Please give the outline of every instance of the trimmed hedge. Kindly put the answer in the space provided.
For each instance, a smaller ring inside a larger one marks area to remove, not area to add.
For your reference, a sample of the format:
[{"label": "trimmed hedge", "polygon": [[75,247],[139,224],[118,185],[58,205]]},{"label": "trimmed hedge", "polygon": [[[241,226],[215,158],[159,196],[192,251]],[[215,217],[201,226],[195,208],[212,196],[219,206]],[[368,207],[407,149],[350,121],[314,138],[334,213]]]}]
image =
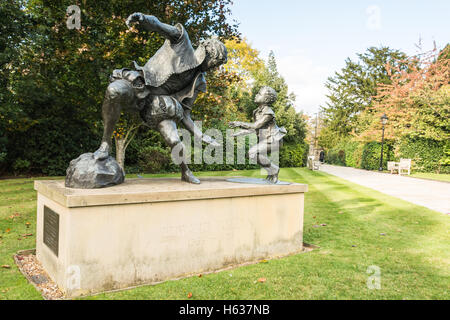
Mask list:
[{"label": "trimmed hedge", "polygon": [[446,152],[450,147],[450,142],[438,141],[419,138],[420,139],[405,138],[397,145],[396,150],[399,156],[398,158],[407,158],[412,159],[413,167],[414,171],[423,172],[450,173],[450,166],[445,164]]},{"label": "trimmed hedge", "polygon": [[[174,164],[171,158],[171,152],[164,142],[162,142],[158,134],[148,133],[147,139],[134,140],[127,151],[126,164],[125,168],[127,173],[148,173],[171,172],[178,172],[180,167]],[[245,163],[238,163],[238,143],[235,139],[234,152],[234,163],[227,163],[226,156],[226,145],[223,146],[222,154],[223,158],[223,164],[217,163],[208,164],[204,161],[200,164],[196,164],[195,161],[193,149],[191,149],[191,162],[188,166],[194,171],[217,171],[239,169],[237,170],[252,169],[258,169],[259,165],[250,163],[248,155],[248,151],[250,147],[250,142],[247,138],[243,141],[246,146],[240,145],[241,148],[245,148]],[[279,153],[279,163],[280,167],[301,167],[306,165],[307,154],[309,146],[305,143],[284,143]],[[203,144],[202,153],[207,145]],[[192,148],[194,142],[192,138]],[[225,129],[223,134],[225,137]]]},{"label": "trimmed hedge", "polygon": [[[450,149],[450,142],[444,142],[426,139],[418,139],[406,138],[394,144],[389,141],[385,142],[383,153],[383,168],[387,168],[387,161],[399,161],[401,158],[412,159],[412,170],[418,172],[450,173],[450,167],[446,160],[449,156],[445,151]],[[365,143],[349,140],[343,140],[326,153],[325,162],[331,164],[346,166],[370,170],[377,170],[379,167],[381,148],[381,142],[371,142]]]},{"label": "trimmed hedge", "polygon": [[[377,142],[362,143],[360,142],[348,140],[343,140],[326,153],[325,162],[333,164],[371,170],[376,170],[379,168],[381,151],[381,143]],[[383,150],[383,167],[387,168],[387,161],[393,160],[394,156],[392,150],[392,146],[389,142],[385,142]]]},{"label": "trimmed hedge", "polygon": [[298,143],[299,144],[285,144],[281,147],[280,156],[280,167],[300,167],[305,166],[307,157],[308,150],[306,150],[310,147],[306,144],[302,144]]},{"label": "trimmed hedge", "polygon": [[[380,165],[381,149],[381,143],[377,142],[371,142],[364,144],[363,150],[361,158],[361,168],[369,170],[375,170],[379,169]],[[384,169],[387,169],[387,162],[393,160],[393,156],[392,149],[391,145],[385,143],[383,150],[383,161],[382,165]]]}]

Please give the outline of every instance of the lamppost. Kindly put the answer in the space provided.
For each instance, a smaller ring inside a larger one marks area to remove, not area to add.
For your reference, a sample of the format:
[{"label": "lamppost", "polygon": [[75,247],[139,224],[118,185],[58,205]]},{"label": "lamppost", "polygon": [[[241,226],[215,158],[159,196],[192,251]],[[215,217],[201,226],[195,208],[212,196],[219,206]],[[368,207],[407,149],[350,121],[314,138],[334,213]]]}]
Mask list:
[{"label": "lamppost", "polygon": [[383,171],[383,155],[384,141],[384,137],[385,125],[387,124],[388,120],[388,118],[385,113],[381,116],[382,130],[382,140],[381,151],[380,162],[379,171]]}]

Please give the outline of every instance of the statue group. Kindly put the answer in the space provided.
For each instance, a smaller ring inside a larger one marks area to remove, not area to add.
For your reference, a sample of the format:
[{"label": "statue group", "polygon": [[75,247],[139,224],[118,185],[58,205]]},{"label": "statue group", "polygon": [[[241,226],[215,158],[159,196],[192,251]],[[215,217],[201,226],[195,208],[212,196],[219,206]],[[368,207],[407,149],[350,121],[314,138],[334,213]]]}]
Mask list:
[{"label": "statue group", "polygon": [[[177,126],[179,122],[197,138],[208,144],[215,146],[221,145],[209,136],[203,133],[195,124],[191,117],[192,108],[199,93],[206,91],[205,73],[214,69],[227,62],[227,51],[225,45],[217,39],[212,38],[203,42],[194,50],[187,32],[180,23],[173,26],[160,22],[156,17],[139,13],[132,13],[126,22],[129,27],[135,27],[139,30],[145,30],[158,33],[166,39],[162,47],[148,61],[143,67],[134,63],[134,69],[125,68],[114,70],[111,77],[111,81],[106,91],[102,109],[102,116],[104,128],[101,144],[96,152],[84,154],[71,162],[66,174],[66,187],[87,189],[105,187],[121,184],[124,180],[124,171],[110,155],[112,134],[123,110],[139,112],[142,120],[151,128],[159,132],[168,146],[180,153],[181,180],[197,185],[201,182],[189,169],[184,145],[178,135]],[[254,122],[248,123],[235,121],[229,124],[231,128],[242,128],[234,136],[256,133],[258,137],[258,143],[249,150],[249,156],[268,172],[266,183],[278,183],[279,167],[271,162],[267,153],[280,147],[286,130],[277,126],[274,112],[270,106],[278,99],[275,90],[269,87],[263,87],[254,100],[258,106],[253,113]]]}]

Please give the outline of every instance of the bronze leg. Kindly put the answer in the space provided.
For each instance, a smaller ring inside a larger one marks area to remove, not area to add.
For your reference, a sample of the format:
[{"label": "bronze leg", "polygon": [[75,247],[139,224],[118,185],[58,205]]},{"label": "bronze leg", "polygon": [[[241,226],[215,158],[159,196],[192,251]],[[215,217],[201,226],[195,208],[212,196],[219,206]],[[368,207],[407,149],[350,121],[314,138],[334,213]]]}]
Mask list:
[{"label": "bronze leg", "polygon": [[196,184],[200,184],[200,180],[193,175],[188,166],[185,156],[186,156],[186,152],[184,144],[181,141],[177,129],[175,121],[171,120],[162,120],[158,125],[158,130],[161,134],[166,143],[171,147],[172,151],[177,150],[178,154],[177,156],[181,157],[180,165],[182,172],[182,180],[191,183]]},{"label": "bronze leg", "polygon": [[134,91],[131,85],[128,81],[120,79],[110,83],[106,91],[104,101],[102,107],[102,117],[104,126],[104,130],[101,145],[98,150],[94,154],[96,159],[103,159],[108,157],[111,149],[111,137],[115,129],[115,126],[120,117],[122,109],[129,108],[136,104],[136,99]]}]

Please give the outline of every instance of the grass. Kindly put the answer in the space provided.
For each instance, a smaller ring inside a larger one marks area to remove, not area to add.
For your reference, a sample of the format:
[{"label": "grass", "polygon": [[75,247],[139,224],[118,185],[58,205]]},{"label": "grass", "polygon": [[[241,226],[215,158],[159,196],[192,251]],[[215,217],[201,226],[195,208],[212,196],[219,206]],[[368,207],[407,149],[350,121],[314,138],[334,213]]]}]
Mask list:
[{"label": "grass", "polygon": [[428,173],[422,173],[418,172],[416,173],[412,173],[410,176],[412,177],[439,181],[450,182],[450,174],[446,174]]},{"label": "grass", "polygon": [[[189,292],[193,293],[192,299],[450,299],[450,229],[449,216],[400,200],[321,172],[314,172],[301,168],[282,169],[281,178],[290,181],[309,184],[305,205],[304,241],[321,247],[311,252],[198,277],[194,277],[112,293],[99,294],[88,299],[186,299]],[[10,269],[0,269],[0,299],[41,299],[40,295],[24,278],[13,263],[12,255],[19,250],[34,247],[34,237],[23,237],[27,233],[35,233],[36,196],[31,179],[0,180],[0,265],[11,265]],[[381,270],[381,290],[369,290],[366,284],[368,266],[377,265]],[[260,170],[251,171],[203,173],[198,175],[234,175],[259,176]],[[261,277],[268,279],[264,284],[256,281]],[[313,227],[323,223],[327,226]],[[32,224],[27,229],[26,221]]]}]

